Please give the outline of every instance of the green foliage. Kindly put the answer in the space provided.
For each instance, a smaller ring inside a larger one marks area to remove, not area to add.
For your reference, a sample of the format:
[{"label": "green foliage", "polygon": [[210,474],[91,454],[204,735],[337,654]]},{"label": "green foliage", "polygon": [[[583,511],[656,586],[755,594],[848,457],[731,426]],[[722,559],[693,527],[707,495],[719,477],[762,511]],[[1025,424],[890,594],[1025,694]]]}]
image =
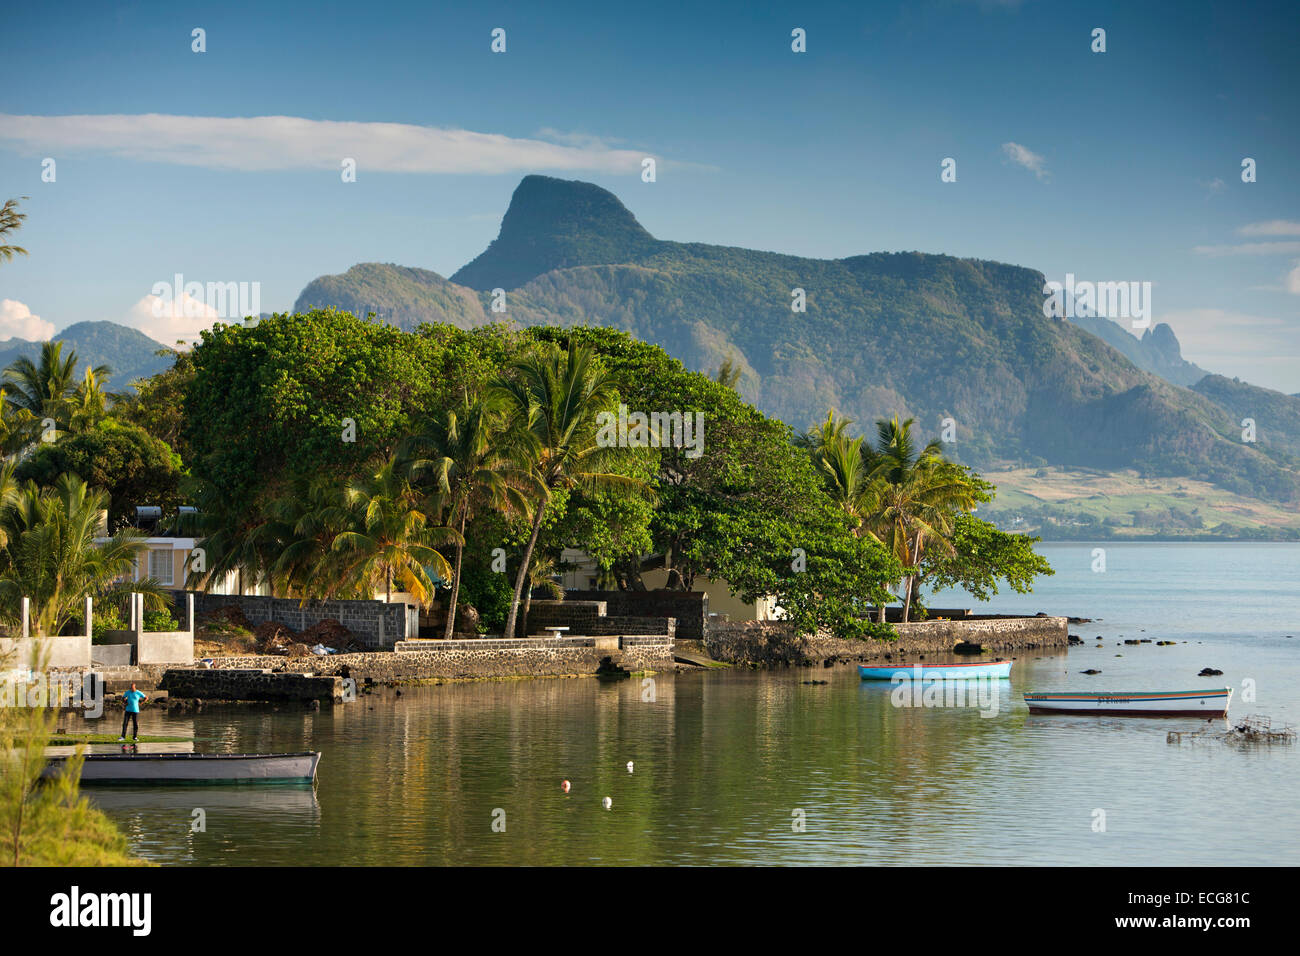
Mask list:
[{"label": "green foliage", "polygon": [[490,555],[487,560],[479,561],[467,560],[463,570],[463,577],[461,589],[461,601],[470,605],[478,611],[481,625],[489,632],[501,632],[511,607],[513,592],[509,575],[490,571]]},{"label": "green foliage", "polygon": [[1036,576],[1055,574],[1050,565],[1032,546],[1039,538],[1001,531],[993,525],[970,514],[957,515],[952,540],[953,553],[932,552],[922,565],[922,579],[927,586],[937,589],[960,587],[972,594],[979,601],[989,601],[998,591],[998,581],[1003,581],[1017,593],[1028,593]]},{"label": "green foliage", "polygon": [[179,629],[179,623],[172,614],[170,610],[146,610],[144,616],[145,630],[151,632],[160,632],[175,631]]},{"label": "green foliage", "polygon": [[137,505],[159,505],[166,514],[184,501],[179,488],[182,476],[180,459],[166,444],[140,427],[109,418],[100,421],[86,431],[63,436],[54,442],[38,444],[34,452],[17,467],[15,475],[19,481],[31,480],[42,486],[53,486],[61,474],[75,474],[89,485],[107,492],[110,529],[120,528],[128,521]]}]

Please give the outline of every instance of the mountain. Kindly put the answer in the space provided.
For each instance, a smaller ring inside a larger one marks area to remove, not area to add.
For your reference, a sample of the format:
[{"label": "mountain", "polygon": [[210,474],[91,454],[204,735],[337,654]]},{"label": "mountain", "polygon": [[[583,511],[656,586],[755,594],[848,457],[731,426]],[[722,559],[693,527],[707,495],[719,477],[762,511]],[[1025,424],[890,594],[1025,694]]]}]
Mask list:
[{"label": "mountain", "polygon": [[1293,396],[1218,375],[1207,375],[1193,386],[1193,390],[1226,409],[1240,429],[1244,420],[1249,419],[1255,423],[1256,440],[1259,444],[1278,448],[1300,458],[1300,395]]},{"label": "mountain", "polygon": [[[729,355],[743,371],[739,389],[755,405],[800,429],[824,418],[829,407],[864,426],[883,416],[915,417],[925,435],[938,435],[946,418],[955,419],[958,439],[949,451],[964,462],[982,467],[998,463],[1136,471],[1141,476],[1183,476],[1208,481],[1237,493],[1284,501],[1300,501],[1300,480],[1288,441],[1242,443],[1239,416],[1212,396],[1167,382],[1082,325],[1043,316],[1043,273],[1016,265],[911,252],[870,254],[825,261],[739,248],[656,240],[612,194],[590,184],[529,175],[516,188],[496,241],[449,280],[428,272],[372,263],[311,282],[294,307],[333,306],[352,308],[366,298],[384,303],[401,326],[441,320],[467,326],[498,317],[523,325],[605,324],[661,346],[692,368],[710,372]],[[1172,332],[1151,331],[1143,356],[1162,356],[1167,369],[1181,361]],[[491,313],[494,289],[505,289],[506,314]],[[798,289],[804,291],[806,311],[793,311]]]},{"label": "mountain", "polygon": [[1157,375],[1175,384],[1190,387],[1208,374],[1205,370],[1182,358],[1180,344],[1171,327],[1164,322],[1144,331],[1140,339],[1131,334],[1115,321],[1099,316],[1077,316],[1071,320],[1118,350],[1139,368]]},{"label": "mountain", "polygon": [[[79,373],[87,365],[107,364],[113,370],[109,380],[110,387],[120,390],[126,388],[129,382],[154,375],[173,364],[170,357],[154,354],[165,346],[137,330],[108,321],[75,323],[53,336],[53,341],[62,342],[65,357],[71,349],[77,353]],[[0,370],[23,355],[35,360],[40,352],[41,342],[12,338],[0,342]]]},{"label": "mountain", "polygon": [[657,242],[613,194],[592,184],[528,175],[517,188],[502,223],[499,237],[481,254],[451,277],[453,282],[473,289],[516,288],[533,278],[556,269],[632,262],[652,254],[665,244]]}]

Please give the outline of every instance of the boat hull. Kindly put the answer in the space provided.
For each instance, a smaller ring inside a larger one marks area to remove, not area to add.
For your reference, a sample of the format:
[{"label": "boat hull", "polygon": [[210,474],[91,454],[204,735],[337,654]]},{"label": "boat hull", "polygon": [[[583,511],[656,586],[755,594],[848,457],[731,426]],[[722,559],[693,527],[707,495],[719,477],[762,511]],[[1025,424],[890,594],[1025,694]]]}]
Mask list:
[{"label": "boat hull", "polygon": [[1062,692],[1024,695],[1031,714],[1097,714],[1160,717],[1180,717],[1191,716],[1205,718],[1227,715],[1232,693],[1231,687],[1199,690],[1163,692]]},{"label": "boat hull", "polygon": [[861,680],[878,680],[882,681],[903,680],[941,681],[950,680],[1009,678],[1013,661],[1008,660],[990,662],[934,663],[901,664],[882,666],[858,665]]},{"label": "boat hull", "polygon": [[[181,753],[137,754],[95,754],[84,757],[80,779],[83,784],[100,784],[309,783],[314,780],[320,756],[319,751],[287,754],[203,754]],[[61,772],[66,758],[57,758],[50,761],[44,775],[51,776]]]}]

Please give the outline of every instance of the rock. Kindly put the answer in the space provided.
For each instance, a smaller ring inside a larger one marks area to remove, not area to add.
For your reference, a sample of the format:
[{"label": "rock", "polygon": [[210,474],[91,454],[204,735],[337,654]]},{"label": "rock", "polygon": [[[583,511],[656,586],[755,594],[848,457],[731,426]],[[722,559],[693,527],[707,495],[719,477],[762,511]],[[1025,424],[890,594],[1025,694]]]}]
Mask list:
[{"label": "rock", "polygon": [[1205,667],[1199,672],[1197,676],[1218,676],[1223,674],[1224,671],[1208,667]]},{"label": "rock", "polygon": [[1140,643],[1139,640],[1133,639],[1126,639],[1124,642],[1125,645],[1137,645]]},{"label": "rock", "polygon": [[829,684],[829,681],[821,680],[810,680],[800,682],[805,685],[825,685]]},{"label": "rock", "polygon": [[1099,674],[1102,672],[1099,670],[1090,668],[1080,672],[1087,675],[1094,675]]}]

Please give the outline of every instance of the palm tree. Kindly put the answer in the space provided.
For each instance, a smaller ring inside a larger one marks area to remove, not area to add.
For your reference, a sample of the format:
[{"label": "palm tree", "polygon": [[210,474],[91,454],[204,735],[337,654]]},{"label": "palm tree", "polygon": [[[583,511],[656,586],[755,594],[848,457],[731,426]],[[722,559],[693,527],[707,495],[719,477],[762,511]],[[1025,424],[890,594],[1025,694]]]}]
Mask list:
[{"label": "palm tree", "polygon": [[562,564],[554,555],[546,554],[534,558],[530,568],[520,620],[520,634],[527,636],[527,622],[534,590],[543,589],[554,599],[563,598],[563,588],[553,579],[561,570]]},{"label": "palm tree", "polygon": [[[36,363],[26,356],[17,357],[4,371],[4,380],[7,387],[9,402],[18,409],[29,413],[31,425],[35,426],[47,419],[55,421],[56,428],[65,429],[70,422],[73,406],[71,399],[77,394],[76,374],[78,355],[71,350],[65,359],[62,342],[48,341],[42,344],[41,353]],[[90,370],[90,381],[97,382],[111,374],[111,369],[106,365],[99,365]],[[29,428],[27,435],[29,440],[33,440],[34,436]]]},{"label": "palm tree", "polygon": [[107,366],[91,367],[87,365],[84,370],[82,382],[74,388],[69,407],[68,424],[71,431],[86,431],[105,417],[110,403],[116,404],[118,396],[105,390],[104,385],[105,378],[109,371]]},{"label": "palm tree", "polygon": [[[911,435],[912,418],[900,423],[896,417],[889,421],[877,420],[877,441],[874,448],[864,450],[864,461],[868,463],[870,478],[862,503],[867,532],[887,547],[906,568],[917,569],[926,548],[932,546],[951,552],[950,538],[956,512],[973,510],[978,499],[977,492],[966,471],[942,458],[942,443],[932,439],[918,453]],[[904,598],[903,621],[908,621],[917,581],[914,569],[905,579],[907,591]],[[879,615],[883,622],[885,614],[883,604]]]},{"label": "palm tree", "polygon": [[0,261],[10,261],[16,254],[27,255],[27,249],[14,245],[8,245],[3,241],[7,234],[17,230],[25,219],[27,214],[17,211],[18,199],[8,199],[0,209]]},{"label": "palm tree", "polygon": [[322,597],[332,584],[339,580],[341,557],[333,548],[334,538],[347,529],[349,514],[342,489],[330,478],[320,477],[292,489],[288,494],[270,501],[266,507],[267,522],[253,530],[252,537],[260,550],[276,556],[269,566],[269,576],[279,584],[285,594],[298,594],[304,599]]},{"label": "palm tree", "polygon": [[419,432],[404,443],[401,452],[413,477],[432,475],[437,495],[448,511],[449,525],[457,530],[461,538],[454,543],[455,553],[444,634],[448,640],[453,636],[460,586],[466,524],[480,507],[486,507],[512,514],[530,514],[530,501],[544,497],[545,491],[532,471],[514,465],[498,415],[489,403],[481,399],[470,402],[467,397],[459,411],[449,411],[445,417],[436,416],[425,423]]},{"label": "palm tree", "polygon": [[436,501],[423,500],[404,475],[399,461],[390,457],[372,477],[349,483],[343,491],[350,528],[336,535],[331,547],[340,557],[339,577],[329,596],[346,587],[373,594],[381,585],[390,599],[395,580],[422,605],[428,607],[434,587],[425,568],[432,568],[439,577],[449,579],[451,568],[436,546],[448,542],[464,541],[455,529],[435,525],[429,514],[437,508]]},{"label": "palm tree", "polygon": [[156,610],[166,606],[163,591],[154,580],[124,581],[133,571],[137,557],[148,549],[143,537],[134,529],[121,532],[102,544],[96,544],[100,512],[107,507],[107,495],[71,475],[62,475],[52,488],[40,488],[32,481],[15,491],[12,486],[1,492],[7,498],[0,520],[3,531],[3,571],[0,575],[0,609],[9,620],[18,620],[22,596],[31,598],[33,633],[54,636],[82,613],[81,602],[87,594],[101,600],[115,600],[130,591],[145,593],[147,605]]},{"label": "palm tree", "polygon": [[567,350],[548,342],[511,364],[508,375],[492,383],[491,395],[502,402],[510,418],[512,430],[528,460],[541,492],[533,503],[530,532],[516,576],[513,596],[503,635],[513,637],[523,591],[551,491],[562,488],[621,489],[643,493],[649,490],[645,482],[611,471],[625,451],[597,443],[597,415],[611,410],[618,396],[614,379],[597,361],[592,349],[569,341]]}]

